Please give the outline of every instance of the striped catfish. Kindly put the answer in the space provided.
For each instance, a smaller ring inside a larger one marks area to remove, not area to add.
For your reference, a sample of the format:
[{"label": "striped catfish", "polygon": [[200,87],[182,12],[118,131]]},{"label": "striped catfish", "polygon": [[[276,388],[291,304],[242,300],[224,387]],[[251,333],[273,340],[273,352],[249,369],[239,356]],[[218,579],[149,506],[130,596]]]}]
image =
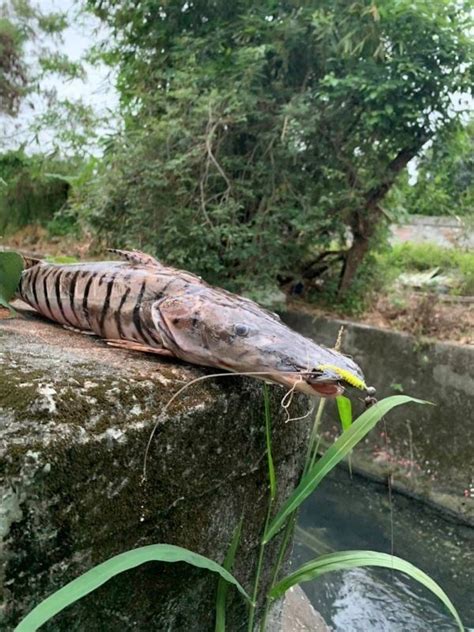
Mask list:
[{"label": "striped catfish", "polygon": [[281,322],[278,316],[265,310],[253,301],[209,285],[198,276],[163,265],[152,257],[137,251],[113,250],[123,261],[59,265],[27,259],[19,288],[20,297],[44,316],[67,327],[96,334],[113,346],[179,358],[187,362],[237,372],[267,373],[261,377],[312,395],[331,397],[341,394],[348,384],[367,390],[361,370],[351,359],[334,350],[323,347],[295,332]]}]

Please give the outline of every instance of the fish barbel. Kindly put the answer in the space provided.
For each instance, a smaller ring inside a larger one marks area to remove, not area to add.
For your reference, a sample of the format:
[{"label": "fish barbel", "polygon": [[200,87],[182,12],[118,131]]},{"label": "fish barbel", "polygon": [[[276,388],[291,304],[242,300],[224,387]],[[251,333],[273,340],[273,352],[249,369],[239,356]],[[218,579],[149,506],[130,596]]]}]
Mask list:
[{"label": "fish barbel", "polygon": [[69,264],[54,264],[25,259],[28,266],[23,272],[19,288],[20,297],[44,316],[67,327],[95,333],[113,346],[178,358],[187,362],[236,372],[253,373],[257,376],[315,396],[333,397],[341,394],[347,384],[367,390],[361,370],[351,359],[335,350],[324,347],[290,329],[277,316],[248,299],[207,284],[198,276],[163,265],[152,257],[137,251],[112,250],[125,261]]}]

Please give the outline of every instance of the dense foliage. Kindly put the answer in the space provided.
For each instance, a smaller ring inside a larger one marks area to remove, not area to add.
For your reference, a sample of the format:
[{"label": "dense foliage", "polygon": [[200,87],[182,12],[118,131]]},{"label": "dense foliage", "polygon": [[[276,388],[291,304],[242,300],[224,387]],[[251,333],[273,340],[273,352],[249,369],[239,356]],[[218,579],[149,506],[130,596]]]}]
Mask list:
[{"label": "dense foliage", "polygon": [[0,111],[9,114],[14,114],[17,110],[26,86],[26,70],[22,58],[22,48],[23,38],[19,29],[9,20],[3,16],[0,19]]},{"label": "dense foliage", "polygon": [[394,280],[402,273],[432,271],[438,267],[442,275],[446,273],[451,274],[456,282],[451,286],[452,293],[474,296],[474,253],[470,251],[439,246],[432,243],[414,243],[406,242],[392,246],[376,256],[376,264],[379,274],[383,273],[386,281]]},{"label": "dense foliage", "polygon": [[419,162],[415,183],[410,185],[406,174],[391,195],[390,205],[413,214],[432,215],[446,215],[461,216],[465,219],[473,215],[474,207],[474,120],[467,125],[460,125],[448,135],[440,134],[429,149],[424,154]]},{"label": "dense foliage", "polygon": [[[55,12],[46,12],[28,0],[3,0],[0,6],[0,113],[11,115],[16,115],[21,102],[24,97],[34,91],[38,91],[38,81],[44,72],[59,72],[71,75],[71,70],[78,73],[78,66],[67,62],[64,56],[53,55],[44,44],[44,37],[56,37],[66,28],[66,20],[64,14]],[[34,43],[34,54],[30,51],[28,59],[26,57],[26,46],[28,42]]]},{"label": "dense foliage", "polygon": [[[340,289],[347,290],[384,216],[380,204],[400,172],[432,136],[456,118],[449,95],[470,89],[469,69],[471,45],[466,35],[466,10],[462,3],[384,0],[380,2],[267,0],[262,2],[209,0],[129,3],[115,0],[89,0],[89,8],[110,26],[113,36],[102,51],[108,62],[117,67],[126,130],[110,143],[101,175],[87,190],[83,206],[89,218],[111,244],[141,247],[154,252],[167,261],[186,266],[231,287],[259,286],[298,276],[303,268],[323,251],[335,247],[343,249],[338,265],[342,275]],[[346,252],[344,234],[350,227],[355,241]]]},{"label": "dense foliage", "polygon": [[0,154],[0,234],[10,233],[29,224],[39,224],[45,226],[54,221],[53,228],[58,225],[59,219],[55,219],[55,214],[65,206],[68,198],[70,186],[67,180],[67,174],[77,169],[76,161],[65,161],[53,158],[49,158],[39,155],[30,157],[21,151]]}]

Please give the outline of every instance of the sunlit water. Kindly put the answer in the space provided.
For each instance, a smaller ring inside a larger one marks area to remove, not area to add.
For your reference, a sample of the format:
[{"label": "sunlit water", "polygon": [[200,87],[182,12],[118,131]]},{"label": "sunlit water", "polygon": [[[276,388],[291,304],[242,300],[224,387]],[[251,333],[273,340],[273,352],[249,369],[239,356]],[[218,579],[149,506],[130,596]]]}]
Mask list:
[{"label": "sunlit water", "polygon": [[[468,630],[474,632],[474,530],[412,499],[394,493],[390,505],[387,488],[354,475],[351,479],[346,470],[338,470],[326,480],[302,508],[294,553],[295,563],[301,563],[322,554],[337,550],[364,549],[391,552],[391,511],[393,515],[393,553],[411,562],[426,572],[438,582],[452,600]],[[384,569],[365,568],[328,574],[317,580],[303,584],[303,589],[330,626],[337,632],[455,632],[458,628],[442,604],[425,589],[403,574]]]}]

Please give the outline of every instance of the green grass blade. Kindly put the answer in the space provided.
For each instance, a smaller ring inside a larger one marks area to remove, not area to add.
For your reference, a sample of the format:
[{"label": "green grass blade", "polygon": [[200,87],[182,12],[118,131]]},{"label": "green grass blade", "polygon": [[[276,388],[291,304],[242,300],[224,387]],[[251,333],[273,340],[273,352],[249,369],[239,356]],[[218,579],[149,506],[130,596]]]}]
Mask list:
[{"label": "green grass blade", "polygon": [[197,567],[216,572],[228,582],[234,585],[245,598],[250,602],[250,598],[238,581],[225,569],[215,562],[203,556],[178,546],[163,544],[156,544],[134,549],[118,555],[96,566],[60,589],[48,597],[32,610],[19,624],[15,629],[15,632],[33,632],[62,610],[94,590],[118,574],[136,567],[144,563],[153,561],[166,562],[185,562]]},{"label": "green grass blade", "polygon": [[271,433],[271,420],[270,405],[268,384],[264,383],[263,387],[264,401],[265,421],[266,439],[267,459],[269,479],[270,489],[270,496],[272,501],[276,498],[276,478],[272,454]]},{"label": "green grass blade", "polygon": [[[216,604],[216,621],[215,632],[225,632],[226,610],[226,603],[228,591],[230,584],[223,577],[219,577],[217,589]],[[236,552],[239,544],[243,521],[243,517],[242,517],[234,532],[230,545],[223,563],[223,567],[226,571],[230,572],[233,568]]]},{"label": "green grass blade", "polygon": [[403,395],[398,395],[383,399],[367,410],[329,447],[321,458],[305,475],[293,493],[272,521],[267,530],[264,541],[268,542],[282,527],[288,518],[314,490],[324,478],[365,436],[377,423],[382,417],[395,407],[409,402],[422,403],[428,403]]},{"label": "green grass blade", "polygon": [[13,297],[19,285],[20,280],[24,265],[23,263],[23,259],[17,252],[0,252],[0,305],[5,307],[13,312],[14,310],[10,307],[9,302]]},{"label": "green grass blade", "polygon": [[370,551],[359,551],[345,551],[327,554],[305,564],[296,571],[283,579],[273,587],[270,594],[273,599],[281,597],[288,589],[297,584],[317,578],[328,572],[351,569],[366,566],[377,566],[400,571],[406,574],[432,592],[435,596],[439,598],[452,615],[458,625],[460,631],[464,632],[464,628],[458,613],[449,598],[439,585],[424,572],[405,560],[385,553]]},{"label": "green grass blade", "polygon": [[350,399],[344,396],[336,396],[336,402],[341,423],[343,430],[345,431],[351,426],[352,422],[352,404]]}]

